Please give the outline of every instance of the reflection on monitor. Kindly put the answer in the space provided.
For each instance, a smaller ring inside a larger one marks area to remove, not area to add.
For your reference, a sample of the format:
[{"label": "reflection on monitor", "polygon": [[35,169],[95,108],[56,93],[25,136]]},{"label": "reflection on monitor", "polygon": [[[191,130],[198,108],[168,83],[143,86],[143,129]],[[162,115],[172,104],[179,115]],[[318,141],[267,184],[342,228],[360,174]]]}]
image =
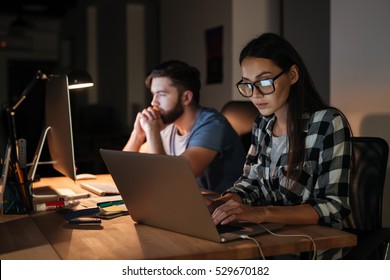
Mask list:
[{"label": "reflection on monitor", "polygon": [[72,127],[70,103],[68,84],[68,79],[66,75],[49,78],[46,86],[45,109],[45,128],[42,134],[36,150],[31,168],[28,175],[28,180],[34,181],[36,170],[38,165],[41,152],[46,139],[47,138],[51,158],[54,169],[71,179],[76,180],[76,172],[74,154]]}]

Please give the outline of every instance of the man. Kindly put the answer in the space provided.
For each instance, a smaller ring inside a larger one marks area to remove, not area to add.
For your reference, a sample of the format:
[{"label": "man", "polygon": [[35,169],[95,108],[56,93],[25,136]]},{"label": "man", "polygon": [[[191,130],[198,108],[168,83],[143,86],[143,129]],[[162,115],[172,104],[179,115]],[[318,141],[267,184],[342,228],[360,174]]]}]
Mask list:
[{"label": "man", "polygon": [[199,187],[220,193],[232,185],[240,177],[245,159],[245,152],[239,137],[225,117],[214,109],[205,108],[199,105],[201,84],[199,70],[183,62],[174,60],[165,62],[154,69],[146,79],[146,85],[151,91],[153,97],[151,106],[138,113],[129,139],[123,150],[130,151],[182,156],[187,159],[197,180]]}]

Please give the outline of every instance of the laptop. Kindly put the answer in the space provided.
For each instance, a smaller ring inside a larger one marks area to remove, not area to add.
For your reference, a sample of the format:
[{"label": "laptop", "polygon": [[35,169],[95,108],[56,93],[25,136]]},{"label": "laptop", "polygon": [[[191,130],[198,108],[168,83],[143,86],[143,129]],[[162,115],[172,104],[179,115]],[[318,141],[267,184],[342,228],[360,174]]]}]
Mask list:
[{"label": "laptop", "polygon": [[[281,224],[265,223],[261,225],[253,224],[242,224],[228,227],[229,231],[220,233],[211,218],[205,199],[202,195],[188,162],[184,157],[141,153],[104,149],[100,149],[101,155],[123,199],[131,217],[135,222],[200,238],[217,242],[223,242],[240,239],[242,235],[253,235],[266,232],[266,229],[273,230],[281,227]],[[227,227],[222,227],[223,232]]]}]

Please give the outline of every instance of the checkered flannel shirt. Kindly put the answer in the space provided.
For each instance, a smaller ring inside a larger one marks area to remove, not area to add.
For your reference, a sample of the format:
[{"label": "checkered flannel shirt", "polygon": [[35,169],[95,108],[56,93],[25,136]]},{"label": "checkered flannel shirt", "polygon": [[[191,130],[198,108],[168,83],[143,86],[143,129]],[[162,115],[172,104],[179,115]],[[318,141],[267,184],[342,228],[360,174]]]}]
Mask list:
[{"label": "checkered flannel shirt", "polygon": [[251,144],[244,167],[243,174],[235,184],[225,192],[236,193],[242,198],[243,203],[257,206],[266,205],[289,205],[311,204],[320,216],[320,224],[338,228],[342,227],[341,222],[349,213],[348,192],[352,150],[350,139],[350,131],[346,120],[337,110],[329,109],[315,112],[311,115],[304,113],[303,120],[305,124],[304,134],[305,140],[305,159],[301,173],[295,182],[287,184],[289,180],[286,176],[287,164],[287,145],[277,163],[275,173],[270,176],[270,155],[272,147],[272,129],[276,120],[276,116],[264,117],[259,115],[253,124]]}]

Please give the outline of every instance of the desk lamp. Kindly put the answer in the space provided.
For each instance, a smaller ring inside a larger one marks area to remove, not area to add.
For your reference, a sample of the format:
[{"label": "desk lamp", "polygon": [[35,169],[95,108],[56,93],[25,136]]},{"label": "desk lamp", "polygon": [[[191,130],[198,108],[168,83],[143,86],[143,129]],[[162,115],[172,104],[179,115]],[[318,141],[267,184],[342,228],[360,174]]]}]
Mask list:
[{"label": "desk lamp", "polygon": [[68,87],[70,90],[75,89],[91,87],[95,84],[93,84],[91,76],[86,71],[82,70],[75,70],[73,71],[72,71],[67,74],[69,83],[69,85]]},{"label": "desk lamp", "polygon": [[[13,147],[14,153],[11,152],[11,156],[15,156],[19,161],[19,154],[17,142],[17,138],[15,120],[15,114],[16,110],[20,105],[27,97],[28,94],[38,80],[46,80],[60,75],[52,74],[48,75],[38,70],[33,78],[22,93],[21,96],[14,106],[6,108],[8,119],[9,133],[10,135],[11,147]],[[68,88],[71,89],[69,90],[91,87],[94,85],[91,77],[86,71],[82,70],[74,70],[67,73],[69,84]]]},{"label": "desk lamp", "polygon": [[[75,89],[91,87],[94,85],[92,81],[92,79],[88,72],[87,72],[83,70],[74,70],[67,73],[67,74],[69,82],[69,89]],[[20,104],[21,104],[33,87],[38,80],[45,80],[49,79],[53,77],[60,76],[57,74],[52,74],[48,75],[38,70],[36,74],[28,85],[22,93],[20,98],[16,104],[10,110],[15,111]]]}]

